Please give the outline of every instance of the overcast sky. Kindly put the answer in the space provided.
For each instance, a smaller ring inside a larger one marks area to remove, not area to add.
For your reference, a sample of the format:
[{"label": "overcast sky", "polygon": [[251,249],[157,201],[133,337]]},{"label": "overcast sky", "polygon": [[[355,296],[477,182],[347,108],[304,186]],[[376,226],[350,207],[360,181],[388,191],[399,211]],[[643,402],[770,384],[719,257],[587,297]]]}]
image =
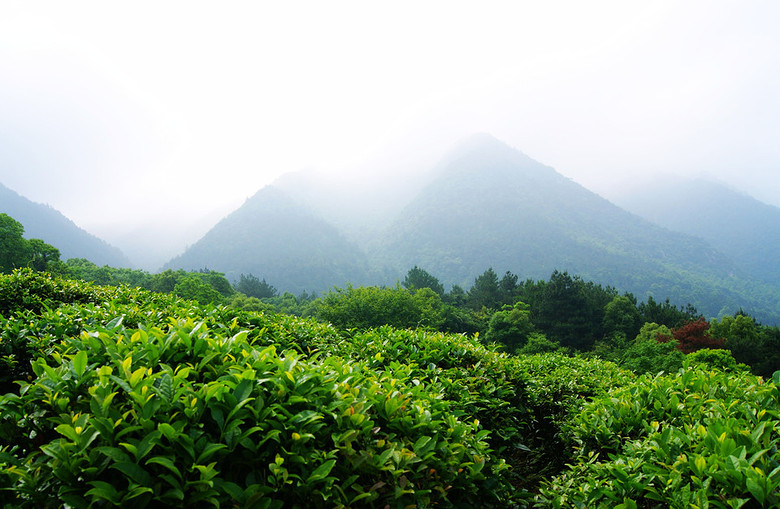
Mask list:
[{"label": "overcast sky", "polygon": [[[104,236],[150,221],[181,224],[215,211],[227,211],[283,173],[308,168],[342,172],[351,168],[370,173],[377,158],[392,166],[394,150],[431,157],[472,132],[487,132],[599,193],[608,194],[617,183],[658,172],[711,177],[780,207],[780,2],[723,1],[554,1],[514,2],[400,1],[387,2],[341,1],[240,2],[154,1],[114,2],[3,2],[0,6],[0,182],[33,200],[53,205],[81,226]],[[401,173],[406,159],[398,158]]]}]

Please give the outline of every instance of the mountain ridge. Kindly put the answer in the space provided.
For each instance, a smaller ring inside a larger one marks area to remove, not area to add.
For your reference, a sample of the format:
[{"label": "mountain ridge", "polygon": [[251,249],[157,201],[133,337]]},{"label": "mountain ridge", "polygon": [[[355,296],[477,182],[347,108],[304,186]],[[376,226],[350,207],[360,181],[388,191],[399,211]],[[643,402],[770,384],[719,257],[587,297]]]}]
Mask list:
[{"label": "mountain ridge", "polygon": [[[285,208],[305,209],[310,226],[274,230],[275,241],[266,245],[263,261],[270,268],[274,258],[285,260],[274,266],[280,278],[267,271],[254,274],[285,291],[291,273],[307,271],[306,264],[292,260],[302,254],[319,259],[319,265],[339,263],[338,277],[332,277],[328,284],[395,284],[414,265],[422,267],[445,284],[466,286],[490,266],[499,272],[510,271],[525,279],[546,279],[554,270],[567,271],[640,297],[670,298],[676,304],[692,303],[708,316],[737,312],[742,307],[761,320],[780,324],[780,315],[771,302],[780,294],[779,286],[756,281],[739,264],[701,238],[664,228],[624,209],[489,135],[476,135],[457,146],[431,170],[432,179],[404,203],[371,238],[365,236],[360,246],[349,241],[323,249],[324,238],[345,238],[343,231],[324,218],[324,212],[306,207],[304,191],[296,197],[294,179],[287,181]],[[251,206],[241,206],[242,221],[280,221],[270,199],[259,214],[253,215]],[[370,199],[356,200],[341,198],[345,210],[354,215],[371,214]],[[231,273],[236,272],[213,256],[209,268]],[[237,237],[223,237],[220,243],[227,244],[251,232],[245,227]],[[319,232],[319,242],[304,242],[313,229]],[[251,199],[264,201],[266,186]],[[302,247],[298,254],[284,247],[285,243]],[[306,290],[325,291],[330,287],[321,286]],[[300,290],[301,281],[289,286]],[[190,265],[181,268],[203,268]]]},{"label": "mountain ridge", "polygon": [[131,262],[120,249],[81,228],[59,211],[50,206],[33,202],[0,183],[0,212],[8,214],[24,226],[26,238],[37,238],[41,239],[57,248],[60,252],[62,261],[71,258],[86,258],[98,265],[108,265],[116,267],[131,267]]}]

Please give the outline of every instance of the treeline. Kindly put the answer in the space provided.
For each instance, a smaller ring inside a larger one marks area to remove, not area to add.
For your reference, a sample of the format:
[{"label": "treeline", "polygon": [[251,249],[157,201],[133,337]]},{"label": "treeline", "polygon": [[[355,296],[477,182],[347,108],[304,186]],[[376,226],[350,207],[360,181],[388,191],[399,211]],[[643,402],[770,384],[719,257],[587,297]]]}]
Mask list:
[{"label": "treeline", "polygon": [[23,238],[24,230],[23,225],[5,213],[0,213],[0,273],[10,273],[14,268],[29,267],[39,271],[53,270],[58,271],[61,265],[59,250],[40,239],[27,239]]},{"label": "treeline", "polygon": [[[548,280],[519,280],[518,276],[507,271],[500,279],[492,268],[477,277],[468,291],[456,286],[446,293],[438,279],[419,267],[413,267],[396,287],[352,287],[338,288],[315,300],[298,299],[286,293],[284,311],[302,316],[312,316],[331,323],[343,330],[356,329],[361,330],[388,325],[399,328],[424,328],[443,332],[477,334],[487,343],[500,343],[509,352],[523,354],[561,351],[605,358],[637,372],[673,371],[682,366],[686,355],[704,349],[725,350],[728,354],[715,360],[727,367],[749,369],[756,374],[768,376],[780,368],[780,329],[763,325],[744,313],[708,321],[691,305],[675,306],[667,299],[660,303],[651,297],[640,303],[634,295],[603,286],[563,272],[554,271]],[[233,306],[269,304],[280,296],[233,299]]]}]

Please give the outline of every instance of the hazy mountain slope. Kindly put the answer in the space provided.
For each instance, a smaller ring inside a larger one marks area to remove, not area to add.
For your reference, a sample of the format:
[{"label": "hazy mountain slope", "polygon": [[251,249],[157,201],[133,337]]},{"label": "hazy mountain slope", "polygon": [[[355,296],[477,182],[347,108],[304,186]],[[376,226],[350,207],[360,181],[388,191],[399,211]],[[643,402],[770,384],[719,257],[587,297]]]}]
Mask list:
[{"label": "hazy mountain slope", "polygon": [[254,274],[283,291],[298,293],[305,291],[324,292],[334,285],[342,286],[349,281],[355,284],[367,283],[369,279],[368,264],[364,254],[332,226],[273,186],[267,186],[251,197],[238,209],[221,221],[181,255],[168,262],[164,268],[195,270],[205,268],[224,272],[229,279],[237,279],[240,274]]},{"label": "hazy mountain slope", "polygon": [[8,188],[0,184],[0,212],[5,213],[17,220],[24,226],[26,238],[39,238],[59,249],[62,261],[71,258],[86,258],[99,266],[106,265],[117,267],[130,267],[130,262],[120,250],[82,229],[57,210],[49,206],[33,202]]},{"label": "hazy mountain slope", "polygon": [[669,229],[701,237],[737,262],[739,267],[757,279],[780,286],[780,208],[769,205],[717,183],[701,180],[668,179],[632,191],[613,199],[626,209]]},{"label": "hazy mountain slope", "polygon": [[625,211],[554,171],[489,136],[483,135],[471,139],[447,158],[437,178],[406,207],[388,230],[372,247],[370,255],[393,269],[400,276],[416,263],[449,284],[470,285],[475,276],[491,266],[497,271],[510,270],[524,278],[547,278],[554,269],[564,270],[633,292],[643,299],[648,293],[661,298],[668,297],[680,303],[692,302],[707,314],[716,314],[723,308],[751,307],[763,316],[776,313],[759,294],[776,292],[778,288],[764,287],[751,292],[737,267],[725,256],[700,239],[664,229]]},{"label": "hazy mountain slope", "polygon": [[395,175],[385,169],[374,171],[369,166],[362,172],[349,174],[329,175],[314,171],[304,171],[285,174],[272,184],[283,191],[291,198],[305,205],[325,220],[336,227],[350,240],[363,247],[388,226],[392,220],[400,211],[423,187],[427,182],[430,168],[416,172],[413,178]]}]

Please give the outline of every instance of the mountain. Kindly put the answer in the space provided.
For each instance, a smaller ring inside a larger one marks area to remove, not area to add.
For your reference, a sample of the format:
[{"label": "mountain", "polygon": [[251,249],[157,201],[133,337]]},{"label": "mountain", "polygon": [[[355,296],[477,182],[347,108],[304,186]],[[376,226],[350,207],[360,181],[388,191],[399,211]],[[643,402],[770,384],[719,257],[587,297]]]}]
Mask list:
[{"label": "mountain", "polygon": [[547,279],[554,270],[563,271],[646,298],[669,299],[676,305],[694,304],[706,317],[736,312],[742,308],[766,324],[780,323],[780,284],[755,278],[743,255],[728,254],[703,238],[666,228],[623,209],[520,152],[485,134],[467,140],[414,182],[360,184],[303,173],[289,175],[258,192],[180,256],[167,263],[166,268],[211,269],[223,272],[232,279],[249,272],[286,292],[321,291],[347,284],[394,284],[416,265],[435,275],[443,284],[470,287],[475,277],[491,267],[497,272],[510,271],[525,279]]},{"label": "mountain", "polygon": [[642,299],[649,295],[659,298],[669,297],[676,303],[692,303],[710,317],[723,311],[736,312],[740,305],[775,323],[780,320],[771,298],[780,295],[778,288],[754,282],[737,264],[703,240],[663,228],[624,210],[522,153],[487,135],[472,138],[452,153],[439,167],[438,176],[405,207],[387,230],[369,249],[369,256],[401,275],[415,264],[437,276],[443,283],[470,286],[476,276],[491,266],[497,271],[511,270],[522,278],[547,278],[553,270],[562,270],[633,293]]},{"label": "mountain", "polygon": [[615,197],[616,203],[628,210],[668,229],[700,237],[737,262],[738,266],[754,278],[780,287],[780,208],[766,204],[721,184],[704,180],[664,179]]},{"label": "mountain", "polygon": [[236,280],[242,274],[254,274],[283,291],[298,293],[305,291],[323,292],[335,285],[344,286],[348,281],[357,284],[367,283],[371,278],[366,256],[355,244],[349,241],[333,226],[274,186],[267,186],[248,199],[241,207],[219,222],[199,240],[182,254],[166,264],[165,268],[195,270],[207,268],[223,272],[230,280]]},{"label": "mountain", "polygon": [[24,227],[26,238],[38,238],[59,249],[62,261],[71,258],[85,258],[100,266],[107,265],[115,267],[130,267],[130,262],[120,250],[82,229],[57,210],[49,206],[33,202],[10,189],[0,184],[0,212],[5,213],[21,223]]}]

